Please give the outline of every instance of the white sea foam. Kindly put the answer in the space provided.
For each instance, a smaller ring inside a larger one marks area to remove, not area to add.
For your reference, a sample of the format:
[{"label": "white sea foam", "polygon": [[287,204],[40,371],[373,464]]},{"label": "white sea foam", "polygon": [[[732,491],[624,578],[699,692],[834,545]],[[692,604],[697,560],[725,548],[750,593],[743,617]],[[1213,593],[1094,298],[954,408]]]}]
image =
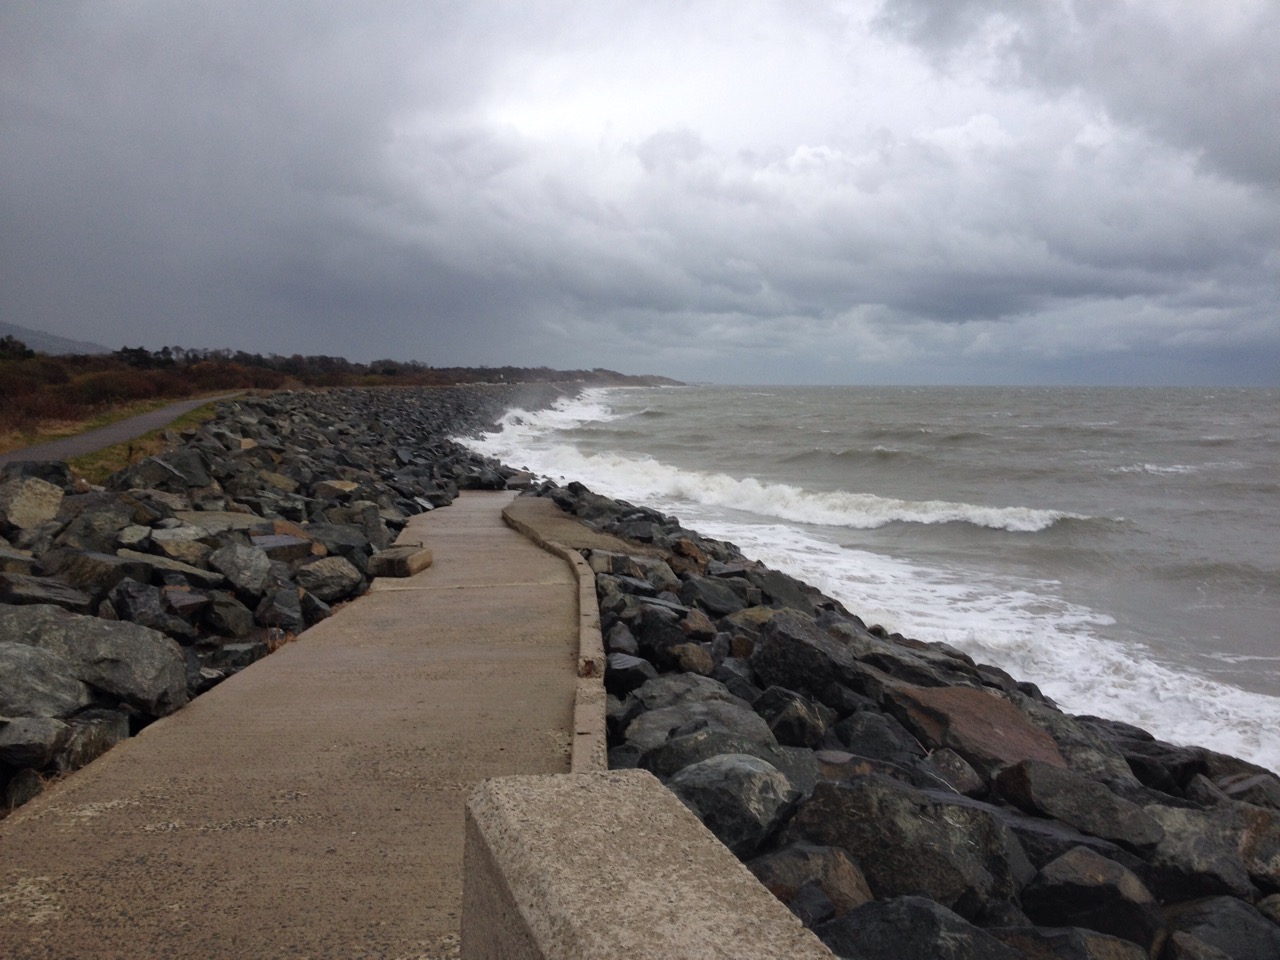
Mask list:
[{"label": "white sea foam", "polygon": [[1151,650],[1104,639],[1112,618],[1061,599],[1055,582],[1005,577],[974,582],[973,571],[944,570],[824,542],[783,524],[746,525],[689,517],[685,521],[702,533],[733,541],[744,553],[804,580],[841,601],[865,620],[922,640],[948,643],[1019,678],[1032,681],[1070,713],[1091,714],[1136,724],[1171,742],[1204,745],[1280,771],[1279,699],[1234,688],[1153,660]]},{"label": "white sea foam", "polygon": [[540,442],[548,430],[563,430],[612,417],[597,399],[589,396],[537,413],[515,411],[503,421],[504,430],[470,443],[474,450],[552,478],[581,479],[605,494],[627,498],[637,490],[648,496],[734,509],[803,524],[871,530],[895,522],[937,524],[957,522],[1014,532],[1034,532],[1046,529],[1061,519],[1084,517],[1058,511],[1021,507],[997,507],[935,500],[911,501],[847,491],[812,491],[788,484],[766,482],[754,477],[737,478],[724,474],[682,469],[653,459],[612,453],[585,454],[569,443]]},{"label": "white sea foam", "polygon": [[[747,554],[810,583],[843,602],[864,619],[924,640],[945,642],[1038,685],[1069,712],[1093,714],[1134,723],[1169,741],[1203,745],[1280,770],[1279,698],[1240,690],[1158,660],[1149,648],[1110,639],[1111,618],[1062,599],[1056,581],[995,576],[970,569],[947,569],[843,547],[821,537],[815,525],[841,527],[876,526],[896,520],[934,524],[954,520],[1016,530],[1041,530],[1065,514],[1043,511],[887,500],[866,495],[814,493],[783,485],[677,469],[651,459],[606,453],[586,454],[564,440],[577,427],[619,419],[599,392],[590,392],[548,411],[512,413],[501,432],[468,443],[481,452],[555,478],[580,480],[596,491],[679,515],[686,526],[736,543]],[[760,522],[740,523],[743,513],[758,515]]]}]

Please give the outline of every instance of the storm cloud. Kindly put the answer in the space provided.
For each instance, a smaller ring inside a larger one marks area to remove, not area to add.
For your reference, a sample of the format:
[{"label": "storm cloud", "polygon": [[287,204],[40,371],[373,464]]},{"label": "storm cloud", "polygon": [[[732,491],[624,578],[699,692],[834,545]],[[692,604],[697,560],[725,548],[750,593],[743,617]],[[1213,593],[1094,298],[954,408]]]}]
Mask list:
[{"label": "storm cloud", "polygon": [[1133,0],[777,2],[522,3],[159,2],[155,0],[52,2],[0,6],[0,319],[116,347],[172,344],[461,364],[595,366],[724,382],[1181,383],[1280,383],[1280,77],[1268,66],[1280,8],[1263,0]]}]

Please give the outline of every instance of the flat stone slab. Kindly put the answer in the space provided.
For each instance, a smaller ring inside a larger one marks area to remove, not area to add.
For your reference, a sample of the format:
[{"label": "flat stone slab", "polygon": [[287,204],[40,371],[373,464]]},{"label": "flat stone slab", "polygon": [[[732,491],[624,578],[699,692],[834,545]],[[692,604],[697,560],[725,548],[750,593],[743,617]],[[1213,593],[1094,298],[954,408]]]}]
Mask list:
[{"label": "flat stone slab", "polygon": [[426,569],[432,564],[433,558],[432,552],[420,545],[406,544],[391,547],[373,554],[370,558],[368,566],[369,575],[375,577],[407,578]]}]

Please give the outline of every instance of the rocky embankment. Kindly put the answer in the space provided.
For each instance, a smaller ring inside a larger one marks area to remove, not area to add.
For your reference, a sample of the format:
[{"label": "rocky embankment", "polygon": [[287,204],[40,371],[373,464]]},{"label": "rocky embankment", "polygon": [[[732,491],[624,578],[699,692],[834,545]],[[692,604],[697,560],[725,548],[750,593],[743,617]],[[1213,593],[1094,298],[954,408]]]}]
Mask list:
[{"label": "rocky embankment", "polygon": [[49,777],[75,769],[259,658],[366,589],[374,560],[410,516],[450,503],[460,489],[494,489],[520,482],[514,471],[475,455],[448,438],[487,427],[510,406],[533,408],[551,403],[566,391],[554,385],[491,386],[287,393],[220,404],[215,420],[175,437],[172,449],[119,472],[101,489],[82,484],[59,462],[16,462],[0,468],[0,798],[8,809],[35,796]]},{"label": "rocky embankment", "polygon": [[1063,712],[1035,687],[944,645],[923,643],[871,626],[807,585],[744,558],[732,545],[700,537],[669,517],[592,494],[579,484],[538,490],[581,519],[636,544],[630,552],[583,551],[595,572],[606,648],[610,766],[647,768],[664,781],[733,852],[840,956],[861,960],[1063,958],[1194,960],[1280,958],[1280,780],[1272,772],[1206,749],[1168,744],[1131,725]]}]

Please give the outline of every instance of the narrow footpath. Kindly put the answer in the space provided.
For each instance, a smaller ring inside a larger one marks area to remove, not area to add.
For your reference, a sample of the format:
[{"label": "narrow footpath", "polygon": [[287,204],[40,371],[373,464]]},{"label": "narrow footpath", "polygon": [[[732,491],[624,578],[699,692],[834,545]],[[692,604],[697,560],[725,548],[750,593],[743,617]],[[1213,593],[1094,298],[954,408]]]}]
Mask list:
[{"label": "narrow footpath", "polygon": [[30,460],[55,460],[68,461],[97,451],[116,444],[128,442],[154,430],[162,429],[184,414],[201,406],[238,396],[242,391],[233,392],[179,401],[156,410],[130,417],[91,431],[7,452],[0,453],[0,464]]},{"label": "narrow footpath", "polygon": [[0,955],[10,960],[33,958],[394,958],[402,960],[457,956],[465,796],[478,781],[495,775],[568,772],[578,631],[577,587],[568,564],[504,525],[500,514],[511,494],[468,492],[448,507],[414,518],[398,542],[423,542],[434,554],[434,565],[407,580],[378,579],[370,592],[281,649],[51,788],[0,824]]}]

